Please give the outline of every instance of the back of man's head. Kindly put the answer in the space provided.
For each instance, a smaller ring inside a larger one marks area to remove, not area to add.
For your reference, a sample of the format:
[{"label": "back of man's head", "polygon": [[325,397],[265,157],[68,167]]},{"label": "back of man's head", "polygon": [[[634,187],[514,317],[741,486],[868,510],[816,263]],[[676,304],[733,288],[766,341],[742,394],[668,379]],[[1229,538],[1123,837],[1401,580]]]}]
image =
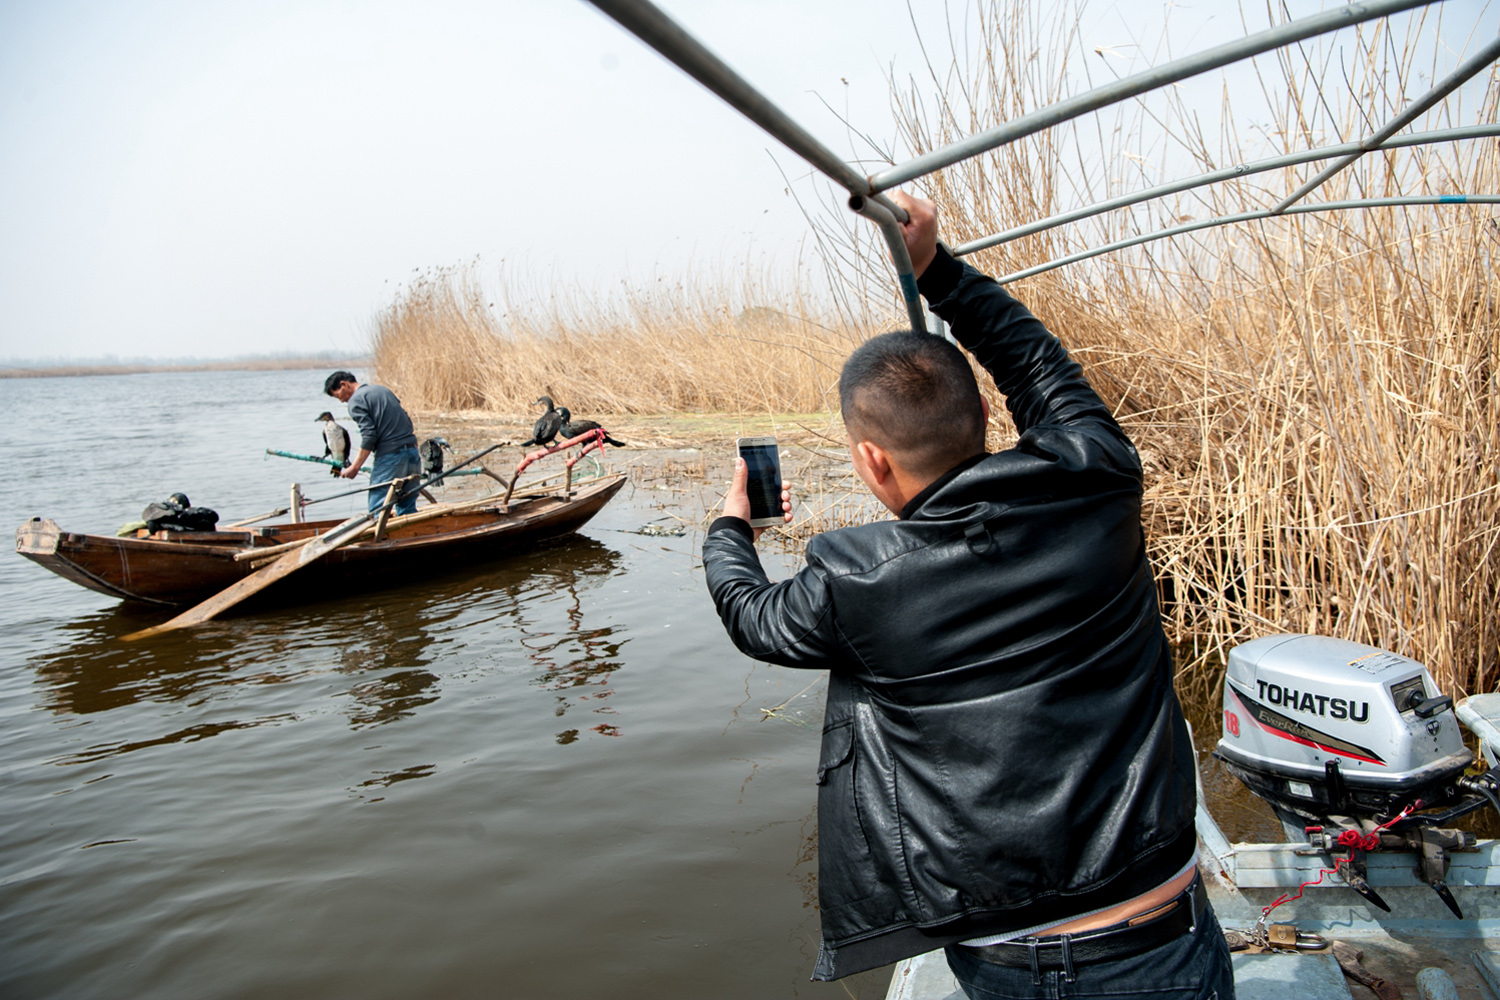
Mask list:
[{"label": "back of man's head", "polygon": [[357,384],[357,379],[351,372],[340,370],[332,373],[325,380],[324,389],[325,395],[333,396],[338,387],[345,382],[353,382]]},{"label": "back of man's head", "polygon": [[845,362],[839,382],[840,400],[845,425],[854,441],[868,440],[887,450],[912,475],[933,479],[984,450],[984,416],[977,382],[965,357],[956,347],[941,337],[906,330],[879,335],[863,343]]}]

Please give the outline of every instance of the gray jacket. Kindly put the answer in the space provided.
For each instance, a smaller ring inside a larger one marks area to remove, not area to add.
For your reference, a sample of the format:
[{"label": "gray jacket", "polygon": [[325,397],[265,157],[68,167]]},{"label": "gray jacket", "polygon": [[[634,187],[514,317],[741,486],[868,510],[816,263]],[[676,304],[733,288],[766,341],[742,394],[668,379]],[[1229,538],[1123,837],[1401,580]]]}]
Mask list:
[{"label": "gray jacket", "polygon": [[412,422],[395,394],[386,387],[372,384],[361,384],[348,401],[349,414],[359,428],[361,436],[360,447],[373,453],[384,454],[409,446],[415,448],[417,441]]}]

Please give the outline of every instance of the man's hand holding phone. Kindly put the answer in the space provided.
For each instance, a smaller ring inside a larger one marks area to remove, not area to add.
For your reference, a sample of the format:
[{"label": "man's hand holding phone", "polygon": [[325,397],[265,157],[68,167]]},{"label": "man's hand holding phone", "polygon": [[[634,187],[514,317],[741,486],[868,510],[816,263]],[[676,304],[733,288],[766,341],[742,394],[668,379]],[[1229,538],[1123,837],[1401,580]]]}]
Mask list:
[{"label": "man's hand holding phone", "polygon": [[777,444],[774,438],[742,438],[737,441],[737,453],[732,481],[725,497],[723,514],[748,521],[757,540],[768,525],[791,522],[791,495],[781,482]]}]

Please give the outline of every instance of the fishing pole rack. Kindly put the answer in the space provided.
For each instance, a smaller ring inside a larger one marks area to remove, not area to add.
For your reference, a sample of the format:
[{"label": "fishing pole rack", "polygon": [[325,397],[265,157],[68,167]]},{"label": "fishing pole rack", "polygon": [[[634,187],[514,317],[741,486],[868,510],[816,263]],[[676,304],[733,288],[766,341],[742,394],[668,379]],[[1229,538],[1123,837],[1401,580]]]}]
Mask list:
[{"label": "fishing pole rack", "polygon": [[594,448],[603,456],[606,431],[599,427],[569,439],[526,454],[517,465],[508,483],[501,505],[502,510],[507,509],[520,474],[533,463],[550,455],[582,445],[578,453],[569,457],[565,465],[564,496],[571,496],[573,467]]}]

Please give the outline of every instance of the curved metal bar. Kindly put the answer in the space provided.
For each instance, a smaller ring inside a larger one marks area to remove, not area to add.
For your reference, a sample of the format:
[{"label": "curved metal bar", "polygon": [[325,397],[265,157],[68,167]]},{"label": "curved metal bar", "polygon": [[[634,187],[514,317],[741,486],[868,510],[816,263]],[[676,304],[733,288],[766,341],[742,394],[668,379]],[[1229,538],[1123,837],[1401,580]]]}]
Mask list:
[{"label": "curved metal bar", "polygon": [[1500,56],[1500,38],[1499,36],[1466,61],[1461,66],[1363,142],[1359,151],[1351,154],[1328,166],[1277,205],[1276,212],[1284,211],[1400,130],[1479,72]]},{"label": "curved metal bar", "polygon": [[[914,330],[926,328],[909,257],[896,222],[906,222],[906,212],[880,193],[909,180],[1098,109],[1218,67],[1304,39],[1442,0],[1366,0],[1277,26],[1061,101],[866,178],[826,147],[648,0],[589,0],[593,4],[850,193],[850,208],[878,223],[887,242]],[[1240,214],[1168,229],[1055,260],[1000,278],[1003,284],[1112,251],[1197,230],[1291,213],[1396,205],[1500,202],[1500,196],[1435,196],[1324,203],[1305,207],[1290,204],[1366,151],[1411,143],[1386,139],[1496,58],[1498,39],[1381,130],[1344,153],[1345,147],[1332,147],[1204,175],[1059,216],[961,246],[957,252],[963,254],[1084,217],[1242,174],[1340,154],[1347,158],[1273,210]]]},{"label": "curved metal bar", "polygon": [[900,221],[906,222],[905,211],[872,189],[866,177],[810,134],[705,46],[648,0],[589,0],[592,4],[764,130],[852,195],[862,195],[874,199]]},{"label": "curved metal bar", "polygon": [[1314,36],[1427,4],[1430,0],[1368,0],[1280,25],[1157,67],[1048,106],[870,176],[870,191],[883,191],[1007,143],[1118,102],[1198,74]]},{"label": "curved metal bar", "polygon": [[[905,210],[871,188],[867,178],[816,139],[707,48],[648,0],[590,0],[595,6],[793,151],[871,210],[879,210],[879,217],[869,211],[860,212],[880,224],[890,250],[904,301],[915,329],[924,330],[922,305],[917,292],[910,259],[895,223],[909,221]],[[890,231],[881,219],[889,219]]]},{"label": "curved metal bar", "polygon": [[[1175,181],[1066,212],[961,244],[951,251],[956,256],[962,256],[1039,232],[1122,208],[1237,177],[1251,175],[1315,160],[1340,156],[1362,149],[1362,143],[1350,142],[1249,162]],[[1383,150],[1485,137],[1500,136],[1500,124],[1489,124],[1394,136],[1372,150]]]},{"label": "curved metal bar", "polygon": [[1170,228],[1059,258],[996,278],[999,284],[1005,284],[1097,256],[1138,245],[1208,228],[1288,215],[1378,207],[1396,207],[1414,205],[1468,204],[1500,204],[1500,195],[1437,195],[1433,196],[1414,196],[1320,203],[1293,206],[1282,212],[1272,209],[1230,215]]},{"label": "curved metal bar", "polygon": [[927,325],[912,263],[896,216],[874,199],[858,195],[850,195],[849,206],[852,210],[876,223],[885,239],[897,273],[900,290],[907,310],[912,330],[919,332],[927,332]]}]

